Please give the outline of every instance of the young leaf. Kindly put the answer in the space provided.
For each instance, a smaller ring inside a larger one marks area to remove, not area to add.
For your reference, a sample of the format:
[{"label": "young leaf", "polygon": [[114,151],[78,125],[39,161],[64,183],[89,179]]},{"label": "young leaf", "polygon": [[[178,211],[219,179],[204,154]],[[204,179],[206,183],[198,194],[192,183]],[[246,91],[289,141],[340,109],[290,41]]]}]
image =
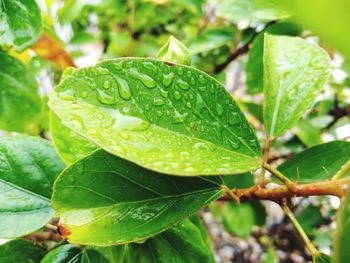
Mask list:
[{"label": "young leaf", "polygon": [[186,178],[163,175],[145,169],[134,164],[100,150],[80,160],[61,174],[56,181],[52,200],[54,208],[60,216],[60,231],[70,242],[82,244],[103,245],[108,245],[140,241],[160,233],[195,211],[222,196],[223,192],[220,187],[220,181],[217,177],[204,179],[200,177],[194,178]]},{"label": "young leaf", "polygon": [[58,116],[64,125],[92,141],[105,150],[149,169],[168,174],[183,175],[202,175],[235,174],[260,168],[260,148],[255,134],[243,114],[222,85],[204,73],[189,67],[170,64],[152,59],[128,59],[105,60],[95,66],[77,70],[59,85],[50,96],[50,107]]},{"label": "young leaf", "polygon": [[56,115],[56,114],[51,111],[50,114],[50,132],[53,143],[56,149],[66,164],[70,164],[87,155],[98,149],[98,147],[94,144],[72,130],[66,127],[62,124],[60,119]]},{"label": "young leaf", "polygon": [[161,60],[170,62],[178,64],[189,65],[191,65],[191,56],[189,51],[186,46],[174,37],[170,36],[168,40],[165,44],[159,51],[157,55],[157,58]]},{"label": "young leaf", "polygon": [[0,46],[5,45],[14,46],[15,50],[20,52],[27,48],[35,43],[41,31],[42,26],[41,21],[41,14],[39,8],[34,0],[19,1],[15,0],[2,0],[0,6],[0,32],[2,32],[0,35]]},{"label": "young leaf", "polygon": [[335,141],[317,145],[297,154],[280,165],[277,169],[280,171],[290,179],[294,181],[305,183],[315,182],[323,180],[331,179],[336,173],[350,158],[350,142],[342,141]]},{"label": "young leaf", "polygon": [[44,248],[34,245],[32,241],[19,239],[17,240],[13,240],[6,243],[0,246],[0,262],[17,263],[39,263],[46,251]]},{"label": "young leaf", "polygon": [[342,200],[341,207],[337,216],[337,227],[336,234],[333,246],[334,248],[334,254],[333,263],[341,263],[350,262],[350,254],[348,248],[350,241],[350,219],[349,221],[350,215],[350,191],[348,191],[346,197]]},{"label": "young leaf", "polygon": [[202,262],[205,263],[214,263],[215,261],[211,249],[208,249],[206,242],[203,240],[201,230],[190,220],[188,219],[181,222],[176,226],[146,241],[142,244],[127,244],[127,252],[125,256],[125,263],[143,262],[144,263],[168,263],[171,258],[171,262],[192,263]]},{"label": "young leaf", "polygon": [[259,93],[263,91],[263,72],[264,68],[263,63],[264,39],[264,33],[268,32],[270,34],[279,35],[283,35],[296,36],[300,35],[303,31],[301,26],[295,23],[287,21],[283,21],[270,26],[261,32],[259,34],[254,41],[248,53],[248,59],[246,65],[247,80],[246,81],[248,92],[250,94],[255,94]]},{"label": "young leaf", "polygon": [[17,137],[0,137],[0,238],[13,238],[27,234],[40,228],[50,220],[54,213],[50,206],[51,188],[54,180],[64,167],[63,163],[57,155],[54,149],[48,141],[27,136],[19,136]]},{"label": "young leaf", "polygon": [[306,41],[296,37],[276,36],[265,34],[264,67],[264,123],[267,135],[271,137],[276,137],[281,135],[295,123],[311,105],[322,89],[330,73],[330,61],[326,52],[319,47]]},{"label": "young leaf", "polygon": [[37,82],[36,82],[35,78],[25,65],[15,58],[10,56],[5,53],[0,51],[0,85],[1,89],[0,96],[0,129],[4,130],[22,132],[27,132],[33,134],[37,134],[39,131],[41,101],[38,92]]}]

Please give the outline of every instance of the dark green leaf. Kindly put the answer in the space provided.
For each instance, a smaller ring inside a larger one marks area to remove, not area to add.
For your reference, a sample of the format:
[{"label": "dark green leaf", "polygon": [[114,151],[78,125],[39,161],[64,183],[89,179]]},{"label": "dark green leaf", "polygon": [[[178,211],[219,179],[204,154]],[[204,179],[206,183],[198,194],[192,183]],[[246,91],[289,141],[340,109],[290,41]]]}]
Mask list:
[{"label": "dark green leaf", "polygon": [[45,140],[27,136],[19,136],[17,137],[0,137],[0,238],[14,238],[29,233],[38,229],[48,222],[54,213],[50,206],[51,187],[55,179],[65,166],[57,155],[50,142]]},{"label": "dark green leaf", "polygon": [[264,33],[268,32],[267,33],[275,35],[285,35],[296,36],[300,35],[303,31],[300,25],[292,22],[281,22],[270,26],[261,32],[259,34],[254,41],[248,53],[248,60],[246,64],[246,68],[247,78],[246,83],[249,94],[255,94],[263,91],[263,62],[264,40]]},{"label": "dark green leaf", "polygon": [[92,141],[105,150],[152,170],[178,175],[208,175],[240,173],[260,168],[260,148],[254,132],[249,125],[245,117],[222,85],[204,73],[189,67],[170,64],[151,59],[117,59],[102,62],[93,67],[78,70],[68,77],[55,89],[50,98],[50,107],[58,116],[64,125]]},{"label": "dark green leaf", "polygon": [[276,36],[265,34],[264,67],[264,123],[267,135],[271,137],[276,137],[281,135],[297,121],[311,105],[322,89],[328,78],[331,69],[330,60],[326,52],[318,46],[296,37]]},{"label": "dark green leaf", "polygon": [[6,243],[0,246],[0,262],[7,263],[39,263],[41,259],[44,255],[46,251],[45,249],[34,245],[32,241],[19,239],[17,240],[13,240]]},{"label": "dark green leaf", "polygon": [[176,226],[165,232],[157,236],[147,240],[144,244],[128,244],[127,254],[124,263],[131,263],[137,262],[148,263],[166,263],[170,262],[183,263],[195,263],[199,262],[208,263],[215,263],[211,249],[208,249],[206,242],[202,238],[201,232],[194,223],[187,219],[181,222]]},{"label": "dark green leaf", "polygon": [[[7,45],[11,46],[13,45],[16,51],[22,51],[36,42],[42,29],[40,8],[39,8],[34,0],[27,0],[23,1],[13,0],[2,0],[0,6],[0,45]],[[2,61],[1,57],[0,61]]]},{"label": "dark green leaf", "polygon": [[315,262],[316,263],[335,263],[330,256],[320,253],[317,257],[316,255]]},{"label": "dark green leaf", "polygon": [[22,132],[27,132],[33,134],[37,134],[39,131],[41,101],[38,92],[37,83],[35,78],[25,65],[15,58],[10,56],[5,53],[0,51],[0,100],[0,129],[4,130]]},{"label": "dark green leaf", "polygon": [[248,109],[249,113],[255,117],[260,123],[263,123],[263,110],[262,105],[257,104],[252,102],[244,102],[245,107]]},{"label": "dark green leaf", "polygon": [[283,174],[293,181],[305,182],[314,182],[332,178],[350,158],[350,142],[342,141],[334,141],[327,143],[317,145],[297,154],[280,165],[278,168]]},{"label": "dark green leaf", "polygon": [[62,173],[56,181],[52,200],[54,208],[60,216],[60,229],[70,242],[82,244],[108,245],[140,241],[160,233],[190,214],[222,196],[223,192],[220,187],[221,182],[217,177],[211,178],[186,178],[163,175],[150,171],[100,150],[77,162]]},{"label": "dark green leaf", "polygon": [[306,207],[298,214],[297,218],[303,229],[310,237],[313,233],[314,229],[321,225],[323,221],[323,217],[320,210],[320,207],[314,205],[310,205]]},{"label": "dark green leaf", "polygon": [[350,215],[350,191],[348,191],[345,198],[341,201],[341,207],[337,216],[337,226],[335,238],[333,246],[334,248],[334,256],[333,263],[341,263],[350,262],[350,254],[348,250],[350,242],[350,219],[349,221]]},{"label": "dark green leaf", "polygon": [[62,124],[60,119],[59,119],[54,112],[50,112],[50,131],[51,137],[55,147],[59,154],[65,162],[65,163],[70,164],[87,155],[98,149],[98,147],[94,143],[90,142],[86,139],[80,135],[66,127]]}]

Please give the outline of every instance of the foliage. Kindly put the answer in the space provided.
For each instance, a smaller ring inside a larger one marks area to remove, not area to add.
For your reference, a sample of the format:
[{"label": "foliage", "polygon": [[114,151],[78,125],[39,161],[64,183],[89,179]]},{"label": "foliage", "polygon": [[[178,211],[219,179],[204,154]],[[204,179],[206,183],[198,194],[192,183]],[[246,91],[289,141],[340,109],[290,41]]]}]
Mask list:
[{"label": "foliage", "polygon": [[[0,238],[8,240],[0,246],[0,262],[121,262],[126,263],[147,262],[215,262],[217,258],[217,245],[202,220],[209,213],[233,237],[243,239],[254,238],[263,250],[258,262],[275,262],[282,244],[271,229],[275,226],[283,228],[284,221],[272,222],[270,202],[276,202],[295,228],[305,261],[344,263],[350,260],[347,246],[349,242],[350,184],[349,99],[350,59],[347,31],[349,5],[342,0],[319,4],[321,17],[313,12],[314,1],[220,0],[216,6],[205,0],[51,1],[26,1],[2,0],[0,5]],[[341,198],[339,213],[330,201],[329,195]],[[321,240],[331,240],[330,232],[335,230],[333,245]],[[324,247],[331,251],[330,255],[322,253]]]}]

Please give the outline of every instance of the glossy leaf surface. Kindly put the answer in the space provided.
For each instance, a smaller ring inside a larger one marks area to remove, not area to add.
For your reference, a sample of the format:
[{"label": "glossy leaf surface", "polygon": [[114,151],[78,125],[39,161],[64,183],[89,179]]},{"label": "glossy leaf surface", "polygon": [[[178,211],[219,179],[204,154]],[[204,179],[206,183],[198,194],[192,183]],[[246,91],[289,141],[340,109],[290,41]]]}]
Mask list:
[{"label": "glossy leaf surface", "polygon": [[350,261],[350,254],[348,248],[350,241],[350,234],[349,236],[350,230],[350,192],[349,190],[345,198],[343,198],[339,212],[337,215],[337,226],[335,238],[333,246],[334,248],[334,254],[333,263],[341,263]]},{"label": "glossy leaf surface", "polygon": [[65,163],[70,164],[87,155],[98,149],[96,145],[80,135],[70,129],[66,127],[62,124],[60,119],[51,111],[50,114],[50,132],[53,143],[60,156],[61,156]]},{"label": "glossy leaf surface", "polygon": [[15,58],[10,56],[5,53],[0,51],[0,100],[0,129],[4,130],[22,132],[26,132],[34,134],[38,133],[38,127],[40,120],[40,111],[41,101],[38,92],[37,82],[32,74],[27,67]]},{"label": "glossy leaf surface", "polygon": [[206,242],[203,238],[200,229],[190,220],[188,219],[181,222],[174,227],[154,237],[149,239],[142,244],[128,244],[123,263],[132,263],[136,262],[151,263],[166,263],[170,262],[179,263],[195,263],[200,262],[207,263],[211,263],[215,262],[211,249],[208,249]]},{"label": "glossy leaf surface", "polygon": [[17,240],[13,240],[1,245],[0,246],[0,262],[9,263],[39,263],[41,259],[44,255],[46,251],[44,248],[34,245],[32,241],[19,239]]},{"label": "glossy leaf surface", "polygon": [[165,44],[159,51],[157,55],[157,58],[164,61],[168,61],[174,63],[186,65],[191,65],[192,62],[190,53],[187,47],[173,36],[170,36],[168,40]]},{"label": "glossy leaf surface", "polygon": [[54,187],[54,193],[52,198],[53,206],[61,218],[60,225],[61,232],[70,242],[82,244],[107,245],[139,241],[157,234],[167,229],[185,217],[214,200],[218,199],[223,193],[220,187],[220,182],[218,178],[186,178],[163,175],[145,169],[134,164],[100,150],[77,162],[72,166],[64,171],[57,180]]},{"label": "glossy leaf surface", "polygon": [[243,114],[222,85],[204,73],[189,67],[170,64],[151,59],[138,59],[120,59],[103,61],[95,66],[78,70],[64,80],[50,96],[50,107],[58,116],[64,125],[92,141],[105,150],[149,169],[169,174],[182,175],[201,175],[234,174],[256,169],[260,166],[260,148],[255,134]]},{"label": "glossy leaf surface", "polygon": [[267,135],[271,137],[280,136],[298,120],[311,105],[322,89],[327,80],[330,73],[330,61],[326,52],[318,46],[296,37],[278,36],[265,34],[264,67],[264,123]]},{"label": "glossy leaf surface", "polygon": [[40,228],[50,220],[54,212],[50,206],[50,200],[52,184],[57,176],[63,169],[64,165],[56,153],[52,145],[48,141],[27,136],[20,136],[16,137],[0,137],[0,238],[14,238],[31,232]]},{"label": "glossy leaf surface", "polygon": [[278,168],[283,174],[293,181],[304,182],[314,182],[324,180],[331,179],[336,173],[350,158],[350,142],[342,141],[334,141],[328,143],[320,144],[305,150],[297,154],[280,165]]},{"label": "glossy leaf surface", "polygon": [[264,33],[268,32],[267,33],[275,35],[284,35],[297,36],[301,34],[303,30],[300,25],[292,22],[280,22],[270,26],[261,32],[259,34],[254,41],[248,53],[248,59],[246,65],[247,78],[246,82],[249,94],[256,94],[263,91],[263,62],[264,40]]},{"label": "glossy leaf surface", "polygon": [[2,0],[0,6],[0,45],[5,45],[12,46],[12,44],[17,51],[22,51],[35,43],[41,31],[42,26],[41,23],[41,14],[39,8],[34,0],[26,0],[22,1],[12,0]]}]

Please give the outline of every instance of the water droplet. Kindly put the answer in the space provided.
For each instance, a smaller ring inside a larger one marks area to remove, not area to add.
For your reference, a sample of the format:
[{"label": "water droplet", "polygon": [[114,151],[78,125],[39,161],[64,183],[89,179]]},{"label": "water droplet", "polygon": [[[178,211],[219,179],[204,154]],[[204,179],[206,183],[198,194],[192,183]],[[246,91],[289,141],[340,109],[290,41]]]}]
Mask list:
[{"label": "water droplet", "polygon": [[118,92],[121,98],[125,100],[130,100],[132,95],[128,83],[123,79],[116,77],[117,82],[119,87]]},{"label": "water droplet", "polygon": [[116,102],[116,101],[113,95],[110,95],[108,94],[104,91],[100,89],[98,89],[97,92],[98,93],[97,97],[98,99],[101,103],[109,105],[117,103]]},{"label": "water droplet", "polygon": [[109,89],[111,86],[111,81],[109,80],[105,80],[103,84],[103,88],[105,89]]},{"label": "water droplet", "polygon": [[158,106],[164,105],[165,103],[165,101],[161,98],[154,98],[153,101],[153,105]]},{"label": "water droplet", "polygon": [[182,67],[179,67],[178,70],[178,74],[181,75],[183,74],[183,70]]},{"label": "water droplet", "polygon": [[217,103],[216,106],[216,111],[219,116],[221,116],[223,113],[223,106],[221,104]]},{"label": "water droplet", "polygon": [[201,75],[199,77],[199,81],[202,85],[203,84],[206,82],[204,77],[205,76]]},{"label": "water droplet", "polygon": [[169,87],[171,84],[174,78],[174,73],[172,72],[169,73],[164,75],[163,78],[163,85],[167,87]]},{"label": "water droplet", "polygon": [[196,82],[194,78],[192,76],[191,80],[191,84],[194,85],[196,84]]},{"label": "water droplet", "polygon": [[180,92],[179,91],[175,91],[174,94],[175,99],[180,100],[182,96]]},{"label": "water droplet", "polygon": [[97,135],[97,130],[93,129],[88,129],[90,130],[87,130],[86,134],[89,135]]},{"label": "water droplet", "polygon": [[96,73],[99,74],[104,75],[109,74],[109,70],[106,68],[100,67],[96,67],[98,68],[95,68]]},{"label": "water droplet", "polygon": [[127,140],[131,137],[130,136],[129,134],[125,132],[121,132],[120,134],[122,138]]},{"label": "water droplet", "polygon": [[232,112],[232,110],[228,111],[228,123],[231,125],[235,125],[241,122],[240,118],[237,112]]},{"label": "water droplet", "polygon": [[238,140],[231,138],[228,139],[228,140],[230,143],[232,147],[232,148],[236,150],[240,148],[240,142],[239,144]]},{"label": "water droplet", "polygon": [[149,76],[145,74],[141,73],[135,68],[131,68],[129,71],[130,76],[134,78],[135,79],[140,80],[147,88],[151,88],[151,89],[156,87],[156,83],[154,79],[153,79]]},{"label": "water droplet", "polygon": [[179,87],[184,90],[189,90],[190,87],[189,87],[188,83],[187,83],[181,79],[179,79],[176,81]]},{"label": "water droplet", "polygon": [[192,167],[187,167],[187,169],[186,167],[184,171],[188,173],[191,173],[195,171],[196,170]]},{"label": "water droplet", "polygon": [[176,123],[181,123],[185,122],[188,116],[188,113],[184,113],[182,114],[175,110],[175,115],[173,117],[173,122]]},{"label": "water droplet", "polygon": [[186,105],[186,107],[190,109],[191,107],[192,109],[192,104],[189,102],[187,102]]},{"label": "water droplet", "polygon": [[117,70],[121,70],[122,68],[122,66],[121,61],[120,63],[116,63],[114,64],[114,68]]},{"label": "water droplet", "polygon": [[168,153],[163,156],[166,158],[174,158],[175,157],[173,153]]},{"label": "water droplet", "polygon": [[153,62],[152,62],[146,61],[148,62],[143,62],[142,66],[143,65],[145,69],[148,69],[154,72],[158,71],[157,70],[157,67],[155,66]]},{"label": "water droplet", "polygon": [[65,100],[72,101],[76,100],[76,99],[75,95],[74,90],[70,89],[62,91],[59,91],[57,95],[58,95],[59,98]]},{"label": "water droplet", "polygon": [[197,93],[196,104],[194,109],[194,113],[198,115],[202,114],[201,113],[201,110],[204,108],[206,108],[205,102],[203,101],[202,97],[198,94]]},{"label": "water droplet", "polygon": [[149,110],[150,109],[150,105],[148,104],[145,105],[145,110]]}]

